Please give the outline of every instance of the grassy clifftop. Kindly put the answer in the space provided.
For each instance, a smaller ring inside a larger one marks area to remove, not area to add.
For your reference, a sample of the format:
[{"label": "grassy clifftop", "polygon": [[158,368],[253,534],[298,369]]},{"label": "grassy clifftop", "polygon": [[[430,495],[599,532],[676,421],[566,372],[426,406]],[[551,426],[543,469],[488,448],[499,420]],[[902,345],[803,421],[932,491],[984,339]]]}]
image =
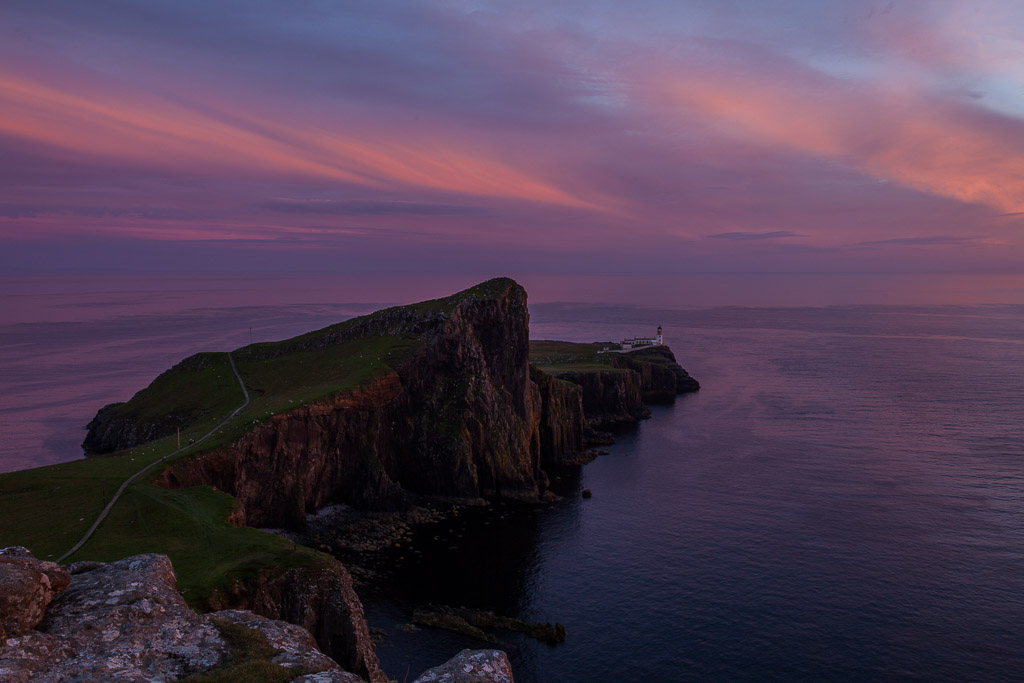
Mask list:
[{"label": "grassy clifftop", "polygon": [[[168,463],[215,449],[240,437],[257,423],[314,401],[365,385],[408,359],[420,344],[416,321],[446,316],[463,300],[491,298],[517,284],[498,278],[445,298],[380,311],[283,341],[249,345],[233,352],[234,361],[251,397],[250,404],[218,432],[192,448],[187,444],[210,431],[245,401],[226,353],[200,353],[179,362],[126,402],[105,407],[91,425],[98,434],[89,447],[102,455],[52,466],[0,475],[0,546],[25,545],[39,558],[56,559],[82,536],[118,488],[129,477],[148,463],[159,463],[142,479],[129,487],[91,539],[67,561],[88,560],[109,561],[144,552],[168,553],[177,569],[181,588],[191,603],[200,607],[213,593],[250,578],[267,566],[304,566],[318,562],[318,553],[267,533],[228,522],[237,502],[231,496],[206,485],[171,491],[149,483]],[[185,449],[175,456],[178,429]]]},{"label": "grassy clifftop", "polygon": [[[326,560],[318,553],[270,533],[231,524],[243,508],[239,500],[225,492],[239,462],[222,456],[251,441],[245,467],[264,468],[262,489],[250,491],[256,503],[266,508],[272,486],[298,492],[297,481],[310,488],[331,477],[352,481],[357,475],[387,487],[410,482],[437,489],[454,484],[504,494],[537,493],[538,462],[581,449],[581,403],[606,411],[600,389],[628,385],[675,395],[681,370],[666,347],[623,354],[597,354],[602,345],[528,340],[526,294],[512,279],[494,279],[448,297],[382,310],[283,341],[248,345],[231,354],[251,401],[231,420],[221,425],[245,400],[227,353],[197,353],[166,371],[128,401],[105,407],[90,426],[90,450],[101,455],[53,466],[0,475],[0,546],[25,545],[41,559],[57,559],[79,540],[124,481],[149,463],[155,466],[130,486],[90,540],[68,560],[111,561],[134,553],[157,552],[171,556],[187,599],[200,608],[215,594],[247,581],[267,567],[309,566]],[[312,402],[321,408],[336,396],[343,402],[363,387],[397,382],[400,374],[404,383],[396,390],[401,397],[379,410],[362,404],[349,421],[319,422],[307,415],[303,425],[297,417]],[[528,360],[542,371],[578,383],[548,382],[543,423],[549,433],[534,440],[528,432],[536,422],[531,407]],[[168,490],[152,483],[174,465],[175,470],[203,462],[228,470],[222,479],[199,479],[208,484]],[[316,506],[335,494],[326,488],[317,492]],[[452,470],[452,477],[431,476],[438,468]],[[287,439],[277,428],[282,423],[292,423]],[[319,448],[319,463],[310,463],[310,454]],[[339,470],[341,462],[354,464],[357,469]],[[310,509],[296,496],[298,512]],[[542,454],[526,452],[540,442]],[[244,473],[233,480],[255,481]],[[448,420],[452,433],[441,433]]]}]

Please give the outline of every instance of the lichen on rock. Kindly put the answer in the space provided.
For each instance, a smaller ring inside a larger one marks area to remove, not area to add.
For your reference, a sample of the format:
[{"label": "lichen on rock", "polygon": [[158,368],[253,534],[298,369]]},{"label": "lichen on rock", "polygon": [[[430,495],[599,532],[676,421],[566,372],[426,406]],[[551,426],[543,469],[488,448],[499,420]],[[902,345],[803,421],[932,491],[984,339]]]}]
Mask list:
[{"label": "lichen on rock", "polygon": [[[239,665],[238,655],[223,631],[225,623],[250,630],[265,647],[265,666],[280,668],[283,672],[294,671],[296,676],[318,672],[341,673],[339,665],[318,650],[311,634],[301,627],[242,611],[231,610],[200,615],[188,608],[177,591],[175,575],[169,559],[163,555],[148,554],[131,557],[108,564],[91,562],[72,565],[69,572],[56,568],[70,579],[66,589],[51,602],[35,629],[23,629],[16,635],[8,635],[0,646],[0,680],[16,682],[29,681],[52,682],[73,680],[82,682],[174,680]],[[40,562],[23,549],[0,556],[17,558],[18,563],[0,561],[0,584],[33,564],[41,571],[54,571],[52,563]]]},{"label": "lichen on rock", "polygon": [[0,550],[0,641],[10,635],[16,635],[33,628],[42,620],[46,609],[52,599],[66,588],[71,580],[68,572],[56,563],[37,560],[25,547],[11,547]]},{"label": "lichen on rock", "polygon": [[513,674],[507,655],[499,650],[476,650],[464,649],[445,664],[429,669],[412,683],[514,683]]}]

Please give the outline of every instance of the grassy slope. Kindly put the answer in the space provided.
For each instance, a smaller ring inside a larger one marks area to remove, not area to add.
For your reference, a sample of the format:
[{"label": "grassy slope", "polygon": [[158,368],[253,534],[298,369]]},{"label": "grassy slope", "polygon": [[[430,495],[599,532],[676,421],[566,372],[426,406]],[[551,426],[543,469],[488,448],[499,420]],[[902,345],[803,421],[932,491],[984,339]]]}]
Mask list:
[{"label": "grassy slope", "polygon": [[530,363],[555,376],[568,372],[626,372],[626,370],[612,367],[613,356],[607,353],[599,354],[598,351],[604,348],[605,344],[595,343],[579,343],[545,340],[530,340]]},{"label": "grassy slope", "polygon": [[[170,492],[140,480],[129,488],[87,544],[66,561],[89,560],[109,561],[140,552],[168,553],[179,575],[179,585],[191,603],[199,605],[214,592],[253,575],[266,565],[295,566],[316,561],[316,553],[272,534],[229,525],[226,520],[235,501],[228,495],[204,486]],[[169,437],[118,453],[46,467],[0,475],[0,546],[26,545],[40,558],[55,559],[81,537],[122,482],[143,466],[170,454],[178,447],[176,437]],[[228,442],[247,432],[252,423],[320,398],[358,386],[387,371],[415,350],[416,340],[393,337],[373,337],[267,358],[283,342],[255,345],[257,353],[236,355],[239,371],[251,395],[250,405],[214,436],[173,458],[187,457]],[[185,363],[162,375],[121,408],[138,419],[156,419],[168,413],[189,414],[197,420],[182,431],[182,444],[207,433],[245,400],[224,354],[204,354],[199,363]]]},{"label": "grassy slope", "polygon": [[[226,522],[235,500],[206,486],[170,491],[148,484],[144,479],[130,486],[91,539],[67,561],[88,560],[110,561],[135,553],[156,552],[169,554],[178,574],[179,584],[190,603],[198,607],[214,592],[251,576],[266,566],[295,566],[317,561],[317,553],[256,529],[233,527]],[[234,354],[238,369],[251,395],[251,404],[216,434],[173,458],[188,457],[230,442],[246,432],[252,423],[320,398],[361,385],[406,360],[419,344],[414,338],[370,337],[290,353],[286,349],[314,345],[325,337],[342,333],[361,319],[353,319],[285,341],[251,345]],[[113,454],[51,466],[0,475],[0,546],[25,545],[39,558],[57,559],[85,533],[117,488],[137,470],[176,451],[178,441],[172,436]],[[225,354],[209,353],[191,357],[163,374],[116,411],[139,421],[157,421],[171,413],[188,419],[180,435],[183,445],[206,434],[244,401]],[[509,280],[492,280],[450,297],[413,304],[410,308],[420,315],[450,311],[461,298],[491,298],[509,286]],[[393,308],[378,313],[386,316]],[[159,473],[159,464],[150,473]]]}]

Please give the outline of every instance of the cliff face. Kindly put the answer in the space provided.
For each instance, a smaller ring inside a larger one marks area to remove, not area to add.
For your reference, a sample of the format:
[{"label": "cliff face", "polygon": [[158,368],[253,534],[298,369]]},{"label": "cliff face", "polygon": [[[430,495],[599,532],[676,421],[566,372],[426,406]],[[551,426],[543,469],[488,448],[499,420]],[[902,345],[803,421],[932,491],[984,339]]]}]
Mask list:
[{"label": "cliff face", "polygon": [[635,353],[625,354],[616,354],[613,358],[613,367],[631,370],[639,375],[642,398],[644,402],[664,402],[673,400],[677,394],[693,392],[700,389],[699,382],[691,377],[677,362],[673,352],[666,346],[655,346]]},{"label": "cliff face", "polygon": [[[601,435],[603,431],[630,424],[649,417],[650,411],[645,404],[671,401],[679,394],[697,391],[700,386],[677,362],[671,350],[663,345],[623,354],[594,355],[591,345],[556,343],[562,355],[555,359],[553,372],[557,378],[578,386],[587,428],[587,441],[607,442],[608,435]],[[540,342],[539,345],[551,346],[553,342]],[[541,366],[535,369],[539,372],[545,368]],[[581,347],[578,352],[574,352],[575,347]]]},{"label": "cliff face", "polygon": [[[231,372],[224,354],[198,353],[183,360],[163,373],[149,386],[141,390],[128,402],[111,403],[101,408],[87,426],[88,433],[81,446],[88,455],[107,453],[129,448],[174,434],[179,429],[183,430],[197,420],[217,413],[203,384],[211,375],[230,376]],[[169,394],[176,398],[172,409],[168,409],[160,399]],[[204,389],[190,392],[184,382]]]},{"label": "cliff face", "polygon": [[[531,379],[529,364],[528,316],[525,291],[512,280],[495,280],[448,299],[445,306],[405,307],[381,312],[344,329],[344,336],[415,334],[418,343],[412,355],[370,383],[267,419],[230,445],[173,464],[161,475],[160,484],[174,488],[208,483],[235,496],[240,502],[239,523],[260,526],[299,524],[308,513],[333,500],[365,507],[402,507],[410,494],[463,498],[487,496],[536,497],[544,463],[571,461],[582,451],[581,412],[574,389],[562,383]],[[286,342],[276,353],[327,345],[342,340],[329,334]]]},{"label": "cliff face", "polygon": [[215,597],[207,606],[213,610],[248,609],[264,617],[300,626],[313,635],[319,648],[347,670],[354,672],[370,683],[386,683],[389,679],[380,669],[374,646],[365,621],[363,605],[354,591],[352,577],[339,561],[326,559],[321,566],[294,568],[283,571],[272,568],[265,569],[258,578],[247,585],[237,584],[235,591]]},{"label": "cliff face", "polygon": [[[342,671],[337,664],[318,650],[311,635],[302,628],[242,611],[222,611],[200,616],[187,607],[177,590],[176,577],[167,556],[150,554],[131,557],[112,563],[85,562],[58,569],[65,589],[43,605],[46,614],[0,640],[0,679],[7,681],[59,682],[72,680],[85,682],[174,680],[208,672],[225,680],[245,680],[246,665],[257,664],[287,680],[322,671],[318,680],[359,681],[359,677]],[[21,576],[27,567],[45,575],[54,573],[53,563],[40,562],[22,549],[8,549],[0,554],[16,553],[19,564],[0,563],[0,583],[10,576]],[[256,648],[240,649],[240,642],[257,643]]]},{"label": "cliff face", "polygon": [[604,430],[627,424],[631,424],[650,416],[650,411],[643,401],[643,391],[640,374],[627,370],[609,370],[603,371],[560,372],[557,378],[581,386],[582,404],[588,427],[597,430]]},{"label": "cliff face", "polygon": [[583,389],[577,384],[554,377],[531,365],[530,376],[535,388],[536,413],[538,417],[537,434],[539,439],[542,468],[582,464],[590,459],[583,451],[585,418],[583,400]]},{"label": "cliff face", "polygon": [[[0,634],[0,680],[13,683],[32,683],[194,680],[284,680],[299,683],[384,683],[390,679],[380,671],[357,598],[345,571],[294,570],[264,579],[250,599],[266,616],[239,609],[222,609],[201,615],[188,608],[177,589],[177,578],[167,555],[142,554],[110,563],[80,562],[64,567],[35,559],[25,548],[0,549],[0,622],[7,629]],[[514,683],[506,654],[496,650],[464,651],[448,662],[426,672],[416,682],[473,680],[482,683]],[[333,659],[316,647],[326,638],[332,646]]]}]

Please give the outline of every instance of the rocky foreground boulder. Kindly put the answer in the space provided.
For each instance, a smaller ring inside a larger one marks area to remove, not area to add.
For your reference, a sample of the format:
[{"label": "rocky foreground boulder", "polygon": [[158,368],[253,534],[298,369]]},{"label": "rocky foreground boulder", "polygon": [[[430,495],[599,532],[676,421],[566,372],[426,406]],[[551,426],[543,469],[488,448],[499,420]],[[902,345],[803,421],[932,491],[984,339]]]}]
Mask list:
[{"label": "rocky foreground boulder", "polygon": [[[177,578],[167,556],[147,553],[111,563],[81,562],[64,567],[35,559],[25,548],[0,549],[0,680],[7,682],[116,681],[225,680],[269,680],[308,683],[357,683],[365,679],[346,671],[319,650],[311,633],[302,627],[241,610],[224,610],[201,615],[190,609],[177,590]],[[512,680],[507,658],[498,651],[465,651],[451,661],[426,673],[420,681],[507,682]],[[438,678],[444,666],[451,673]]]},{"label": "rocky foreground boulder", "polygon": [[8,635],[13,635],[33,629],[43,618],[46,609],[52,599],[69,585],[70,577],[67,571],[55,563],[40,561],[33,557],[29,551],[22,547],[0,549],[0,642]]},{"label": "rocky foreground boulder", "polygon": [[[284,680],[310,674],[330,674],[314,680],[359,681],[360,677],[342,672],[337,664],[318,650],[311,634],[301,627],[235,609],[200,615],[189,608],[177,590],[177,581],[170,560],[164,555],[145,554],[110,563],[80,562],[59,570],[57,586],[62,575],[71,579],[62,583],[67,588],[53,599],[35,628],[11,630],[0,647],[0,681],[139,681],[174,680],[201,673],[219,671],[243,681],[253,669],[294,674]],[[7,584],[10,575],[34,567],[39,571],[55,573],[51,563],[39,562],[23,549],[7,550],[1,556],[17,556],[22,564],[0,563],[0,583]],[[38,603],[29,605],[33,620]]]},{"label": "rocky foreground boulder", "polygon": [[424,672],[414,683],[514,683],[511,666],[506,654],[499,650],[472,650],[466,649],[444,664]]}]

